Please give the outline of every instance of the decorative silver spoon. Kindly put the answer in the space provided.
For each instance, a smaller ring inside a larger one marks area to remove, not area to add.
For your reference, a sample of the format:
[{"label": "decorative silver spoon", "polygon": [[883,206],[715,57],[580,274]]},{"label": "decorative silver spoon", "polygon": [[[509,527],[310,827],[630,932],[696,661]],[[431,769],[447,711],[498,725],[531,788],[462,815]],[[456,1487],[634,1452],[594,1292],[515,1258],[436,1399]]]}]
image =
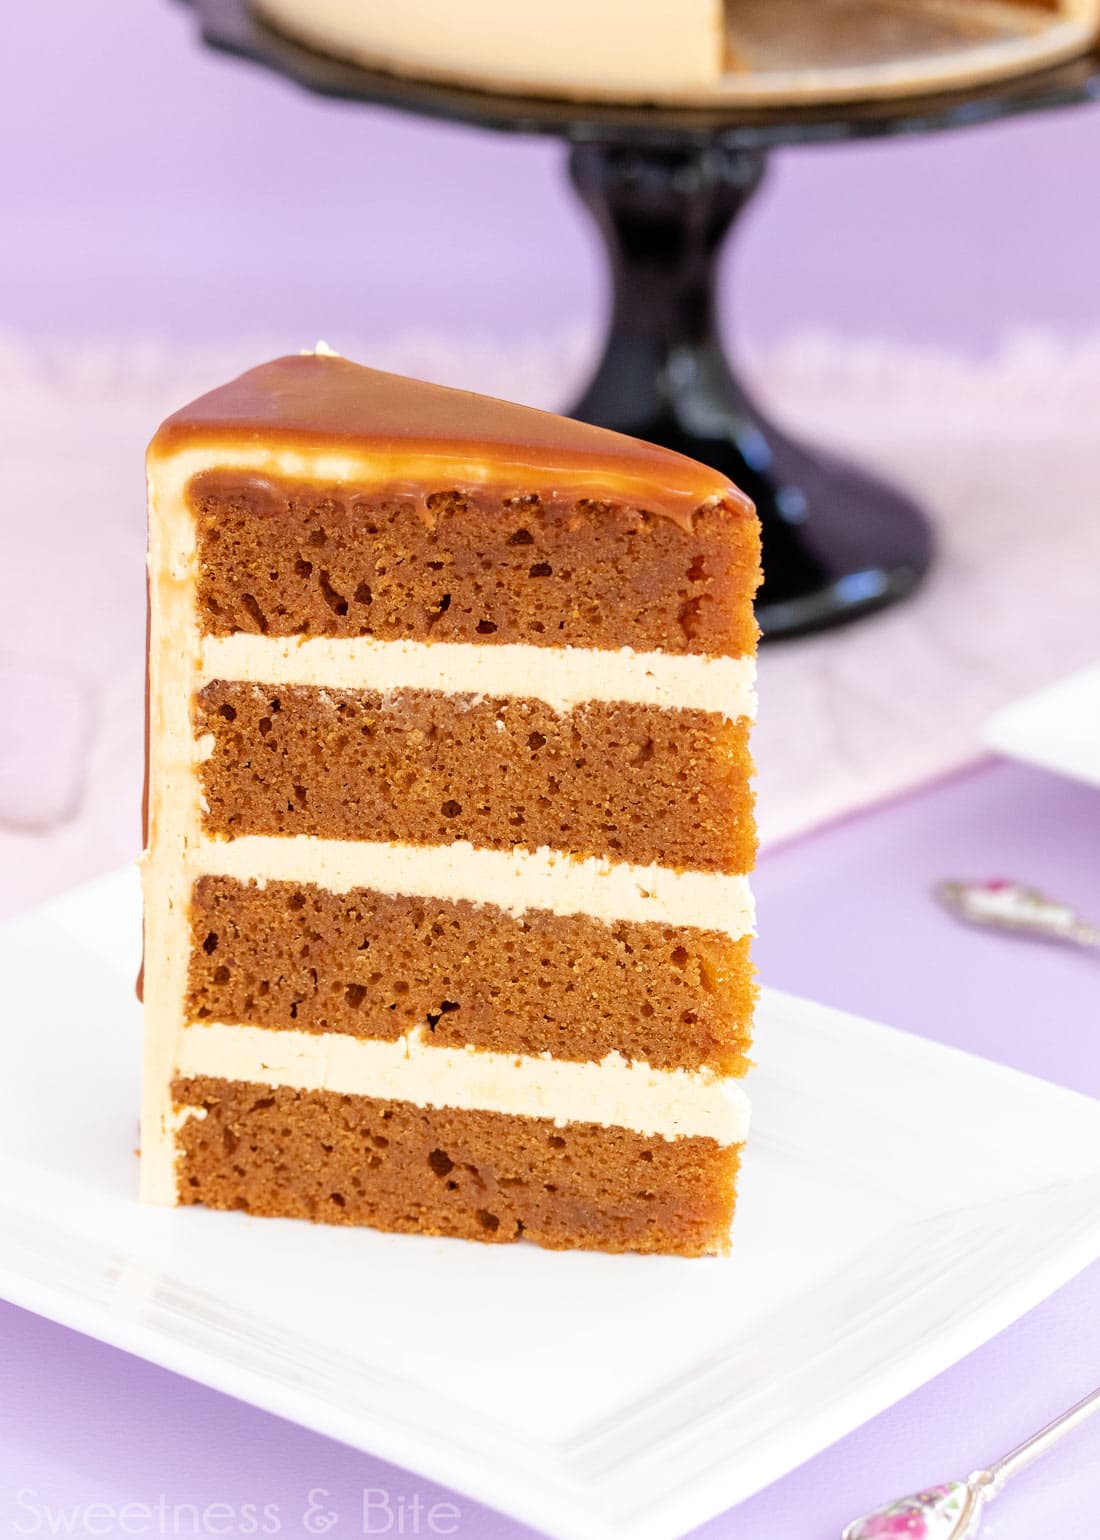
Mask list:
[{"label": "decorative silver spoon", "polygon": [[973,1473],[964,1481],[952,1481],[894,1501],[847,1525],[841,1540],[971,1540],[979,1531],[984,1505],[1000,1494],[1006,1482],[1048,1451],[1054,1444],[1100,1409],[1100,1387],[990,1467]]},{"label": "decorative silver spoon", "polygon": [[978,882],[951,879],[938,882],[932,892],[940,904],[957,918],[974,925],[997,929],[1037,939],[1068,943],[1088,948],[1100,949],[1100,928],[1086,921],[1068,906],[1050,898],[1033,888],[1010,879],[994,879]]}]

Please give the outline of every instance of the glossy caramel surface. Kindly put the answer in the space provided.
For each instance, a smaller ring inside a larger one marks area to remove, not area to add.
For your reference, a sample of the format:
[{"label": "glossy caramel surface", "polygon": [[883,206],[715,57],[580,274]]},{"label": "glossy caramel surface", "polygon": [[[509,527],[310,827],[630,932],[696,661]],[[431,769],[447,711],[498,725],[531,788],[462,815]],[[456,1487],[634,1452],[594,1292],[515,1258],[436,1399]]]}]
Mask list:
[{"label": "glossy caramel surface", "polygon": [[516,494],[557,492],[610,500],[621,499],[683,522],[702,504],[717,498],[733,501],[742,513],[746,502],[722,475],[673,451],[546,412],[373,370],[334,355],[306,354],[282,357],[251,370],[175,412],[161,425],[149,449],[153,459],[188,448],[280,451],[308,455],[343,455],[361,462],[356,470],[390,482],[432,475],[459,486],[468,482]]}]

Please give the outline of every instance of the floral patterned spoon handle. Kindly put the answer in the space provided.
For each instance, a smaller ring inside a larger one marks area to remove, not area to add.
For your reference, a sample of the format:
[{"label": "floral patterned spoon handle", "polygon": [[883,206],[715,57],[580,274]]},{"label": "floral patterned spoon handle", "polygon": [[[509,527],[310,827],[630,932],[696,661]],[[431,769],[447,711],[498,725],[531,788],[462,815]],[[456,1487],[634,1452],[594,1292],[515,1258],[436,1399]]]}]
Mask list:
[{"label": "floral patterned spoon handle", "polygon": [[930,1540],[971,1540],[978,1533],[984,1504],[998,1495],[1007,1481],[1048,1451],[1054,1444],[1100,1409],[1100,1387],[987,1469],[974,1472],[964,1481],[949,1482],[887,1504],[846,1526],[841,1540]]},{"label": "floral patterned spoon handle", "polygon": [[1009,879],[993,879],[985,881],[944,880],[935,885],[933,892],[939,903],[957,918],[975,925],[1002,930],[1038,939],[1069,943],[1084,947],[1100,949],[1100,928],[1084,920],[1068,906],[1047,897],[1038,890]]}]

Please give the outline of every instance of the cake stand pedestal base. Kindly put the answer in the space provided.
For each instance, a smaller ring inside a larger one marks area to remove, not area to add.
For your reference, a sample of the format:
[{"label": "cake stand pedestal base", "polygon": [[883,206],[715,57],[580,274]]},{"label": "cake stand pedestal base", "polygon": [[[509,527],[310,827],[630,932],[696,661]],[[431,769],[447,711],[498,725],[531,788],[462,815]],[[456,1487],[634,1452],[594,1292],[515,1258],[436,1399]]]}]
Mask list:
[{"label": "cake stand pedestal base", "polygon": [[756,191],[765,169],[765,151],[722,147],[664,149],[585,143],[571,148],[571,179],[603,233],[610,261],[613,298],[609,336],[594,377],[571,412],[579,418],[666,445],[719,469],[754,499],[762,522],[765,576],[757,611],[765,637],[787,636],[839,623],[911,594],[929,566],[933,547],[927,522],[914,504],[888,486],[831,455],[804,447],[771,423],[737,379],[723,351],[717,328],[716,260],[727,231]]}]

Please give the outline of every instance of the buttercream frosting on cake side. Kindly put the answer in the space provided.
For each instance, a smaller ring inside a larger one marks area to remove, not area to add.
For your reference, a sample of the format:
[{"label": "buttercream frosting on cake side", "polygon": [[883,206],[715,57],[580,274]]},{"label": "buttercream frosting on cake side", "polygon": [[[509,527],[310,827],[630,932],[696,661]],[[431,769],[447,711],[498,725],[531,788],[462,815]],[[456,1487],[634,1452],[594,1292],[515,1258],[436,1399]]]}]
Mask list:
[{"label": "buttercream frosting on cake side", "polygon": [[749,1127],[749,1101],[740,1081],[704,1071],[660,1070],[614,1053],[595,1063],[476,1050],[433,1047],[422,1028],[394,1040],[360,1039],[346,1035],[277,1031],[235,1024],[205,1023],[186,1026],[178,1049],[178,1072],[184,1076],[209,1076],[317,1091],[405,1100],[421,1106],[461,1108],[549,1119],[559,1125],[572,1122],[628,1127],[641,1134],[666,1138],[707,1137],[726,1145],[743,1142]]},{"label": "buttercream frosting on cake side", "polygon": [[570,647],[552,648],[520,644],[478,645],[467,643],[390,641],[373,638],[277,637],[236,633],[203,637],[197,675],[200,684],[219,679],[275,685],[299,685],[333,689],[437,690],[452,694],[534,697],[561,711],[592,701],[622,702],[716,713],[730,720],[755,718],[755,658]]}]

